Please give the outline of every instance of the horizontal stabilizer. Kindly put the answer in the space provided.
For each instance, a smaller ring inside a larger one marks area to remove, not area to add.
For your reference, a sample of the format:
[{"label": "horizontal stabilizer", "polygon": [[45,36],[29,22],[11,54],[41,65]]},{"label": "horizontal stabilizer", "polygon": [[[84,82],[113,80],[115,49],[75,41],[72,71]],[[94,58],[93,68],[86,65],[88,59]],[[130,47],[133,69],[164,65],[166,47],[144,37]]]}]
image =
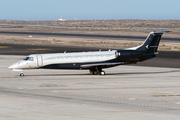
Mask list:
[{"label": "horizontal stabilizer", "polygon": [[168,32],[172,32],[170,31],[156,31],[152,33],[157,34],[162,34]]}]

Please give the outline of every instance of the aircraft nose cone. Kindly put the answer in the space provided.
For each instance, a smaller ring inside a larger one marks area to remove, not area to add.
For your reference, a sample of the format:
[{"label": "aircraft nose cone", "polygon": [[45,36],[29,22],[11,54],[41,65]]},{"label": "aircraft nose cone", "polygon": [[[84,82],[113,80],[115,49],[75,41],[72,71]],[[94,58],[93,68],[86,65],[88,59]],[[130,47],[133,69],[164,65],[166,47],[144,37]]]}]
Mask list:
[{"label": "aircraft nose cone", "polygon": [[14,69],[18,67],[18,63],[16,63],[8,67],[10,69]]}]

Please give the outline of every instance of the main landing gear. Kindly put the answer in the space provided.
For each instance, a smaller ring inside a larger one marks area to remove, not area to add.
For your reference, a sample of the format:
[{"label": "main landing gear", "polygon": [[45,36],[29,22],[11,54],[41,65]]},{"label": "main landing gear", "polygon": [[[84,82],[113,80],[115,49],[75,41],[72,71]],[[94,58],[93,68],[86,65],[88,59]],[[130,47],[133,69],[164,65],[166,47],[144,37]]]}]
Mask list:
[{"label": "main landing gear", "polygon": [[90,71],[91,74],[96,75],[105,75],[105,71],[100,71],[102,72],[96,71]]},{"label": "main landing gear", "polygon": [[90,73],[93,75],[105,75],[105,70],[104,72],[101,68],[98,68],[94,69],[90,69]]}]

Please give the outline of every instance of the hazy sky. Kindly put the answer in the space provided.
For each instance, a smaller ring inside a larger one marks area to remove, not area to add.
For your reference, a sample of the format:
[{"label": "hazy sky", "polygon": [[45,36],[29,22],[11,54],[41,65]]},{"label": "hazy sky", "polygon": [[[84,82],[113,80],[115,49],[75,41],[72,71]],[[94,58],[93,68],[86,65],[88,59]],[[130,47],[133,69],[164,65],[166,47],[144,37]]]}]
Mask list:
[{"label": "hazy sky", "polygon": [[17,20],[58,20],[61,15],[63,19],[72,20],[79,17],[80,20],[113,19],[158,19],[162,20],[167,19],[176,19],[180,20],[180,0],[0,0],[0,19]]}]

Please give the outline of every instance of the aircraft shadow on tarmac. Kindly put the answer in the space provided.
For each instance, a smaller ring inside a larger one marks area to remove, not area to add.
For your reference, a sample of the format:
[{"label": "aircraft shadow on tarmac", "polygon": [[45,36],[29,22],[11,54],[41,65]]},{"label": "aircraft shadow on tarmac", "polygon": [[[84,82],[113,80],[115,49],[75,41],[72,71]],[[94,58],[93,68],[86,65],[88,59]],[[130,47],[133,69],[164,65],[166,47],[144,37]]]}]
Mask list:
[{"label": "aircraft shadow on tarmac", "polygon": [[[156,72],[134,72],[120,73],[106,73],[105,77],[106,76],[111,75],[123,75],[138,74],[152,74],[167,73],[180,72],[180,70],[170,70],[172,71],[168,71]],[[96,76],[98,75],[84,74],[39,74],[37,75],[24,75],[27,76],[33,76],[31,77],[36,76],[76,76],[87,75]],[[101,76],[100,74],[99,76]]]},{"label": "aircraft shadow on tarmac", "polygon": [[180,70],[171,70],[173,71],[169,71],[155,72],[135,72],[121,73],[115,73],[105,74],[108,75],[124,75],[137,74],[156,74],[163,73],[167,73],[180,72]]}]

